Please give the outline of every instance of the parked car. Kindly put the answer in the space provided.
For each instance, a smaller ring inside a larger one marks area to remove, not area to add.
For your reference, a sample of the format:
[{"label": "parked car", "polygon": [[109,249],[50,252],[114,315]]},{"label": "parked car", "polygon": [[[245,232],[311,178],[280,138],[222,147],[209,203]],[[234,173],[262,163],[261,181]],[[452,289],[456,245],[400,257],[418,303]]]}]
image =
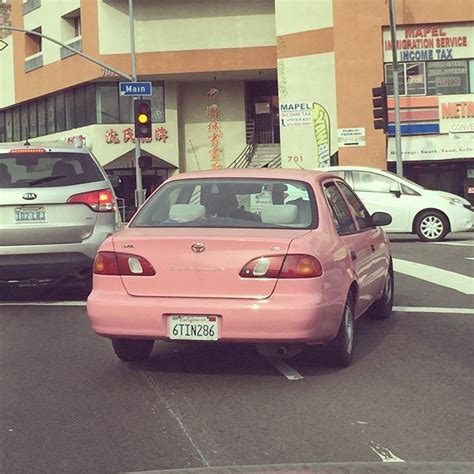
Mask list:
[{"label": "parked car", "polygon": [[[380,226],[390,223],[390,215],[383,213],[369,214],[359,199],[343,180],[330,173],[300,170],[248,169],[185,173],[170,179],[149,198],[125,229],[107,239],[100,248],[94,264],[93,289],[88,299],[87,310],[94,331],[99,335],[110,338],[116,355],[123,361],[142,361],[150,355],[155,340],[263,343],[278,347],[280,352],[310,344],[327,344],[331,360],[342,367],[351,363],[354,335],[354,320],[367,311],[377,318],[388,318],[392,308],[394,284],[390,243]],[[290,198],[297,190],[299,198]]]},{"label": "parked car", "polygon": [[64,143],[38,143],[31,144],[0,144],[0,286],[42,287],[62,283],[91,284],[92,266],[99,244],[121,227],[120,215],[117,211],[114,192],[110,181],[98,162],[86,148],[80,148]]},{"label": "parked car", "polygon": [[372,213],[382,211],[389,213],[392,217],[392,223],[384,229],[390,233],[410,233],[417,234],[421,241],[434,242],[442,241],[449,232],[463,232],[471,230],[473,225],[473,215],[471,203],[463,198],[447,192],[426,189],[419,185],[407,179],[386,171],[368,167],[352,166],[331,166],[331,171],[344,178],[356,192],[367,208]]}]

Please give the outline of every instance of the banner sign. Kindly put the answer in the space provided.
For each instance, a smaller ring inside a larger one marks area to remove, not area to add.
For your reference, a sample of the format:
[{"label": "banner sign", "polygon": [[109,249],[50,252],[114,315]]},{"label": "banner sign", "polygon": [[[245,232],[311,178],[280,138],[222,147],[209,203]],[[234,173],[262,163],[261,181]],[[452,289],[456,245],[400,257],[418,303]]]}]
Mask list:
[{"label": "banner sign", "polygon": [[[398,56],[398,60],[402,62],[425,61],[441,61],[467,58],[471,58],[474,45],[474,24],[457,24],[452,26],[447,24],[407,26],[398,27],[396,34],[396,43]],[[383,30],[383,40],[384,62],[392,63],[392,47],[389,27]]]},{"label": "banner sign", "polygon": [[474,132],[474,94],[465,94],[461,95],[447,95],[438,97],[439,109],[439,113],[440,133],[451,133]]}]

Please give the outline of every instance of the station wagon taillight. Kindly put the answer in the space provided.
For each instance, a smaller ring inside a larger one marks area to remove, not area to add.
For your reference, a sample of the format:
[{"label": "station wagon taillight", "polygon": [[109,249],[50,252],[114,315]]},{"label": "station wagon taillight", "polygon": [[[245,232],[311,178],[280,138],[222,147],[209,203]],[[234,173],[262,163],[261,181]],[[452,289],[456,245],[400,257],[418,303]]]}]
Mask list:
[{"label": "station wagon taillight", "polygon": [[285,255],[264,256],[254,259],[247,263],[241,271],[239,275],[243,278],[305,278],[318,277],[322,275],[322,266],[318,259],[310,255],[296,254]]},{"label": "station wagon taillight", "polygon": [[107,212],[114,211],[114,200],[112,192],[108,189],[104,189],[102,190],[94,191],[77,194],[70,197],[67,202],[70,203],[76,203],[85,204],[97,212]]},{"label": "station wagon taillight", "polygon": [[108,251],[98,252],[98,253],[95,259],[93,269],[93,273],[98,275],[137,276],[152,276],[156,274],[154,269],[150,262],[143,257],[137,255],[124,253],[119,253]]}]

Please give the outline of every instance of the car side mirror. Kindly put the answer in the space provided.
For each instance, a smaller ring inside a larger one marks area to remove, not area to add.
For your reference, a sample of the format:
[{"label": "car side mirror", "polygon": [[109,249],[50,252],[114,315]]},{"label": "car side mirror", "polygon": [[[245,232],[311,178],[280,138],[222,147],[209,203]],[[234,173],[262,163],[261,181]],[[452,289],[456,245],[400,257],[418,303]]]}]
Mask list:
[{"label": "car side mirror", "polygon": [[117,188],[121,183],[121,180],[119,176],[115,175],[108,175],[109,180],[113,188]]},{"label": "car side mirror", "polygon": [[393,194],[398,198],[402,197],[401,196],[401,193],[399,185],[396,183],[394,183],[390,186],[389,191],[389,192]]},{"label": "car side mirror", "polygon": [[383,212],[375,212],[371,217],[373,226],[385,226],[391,224],[392,220],[392,216],[390,214]]}]

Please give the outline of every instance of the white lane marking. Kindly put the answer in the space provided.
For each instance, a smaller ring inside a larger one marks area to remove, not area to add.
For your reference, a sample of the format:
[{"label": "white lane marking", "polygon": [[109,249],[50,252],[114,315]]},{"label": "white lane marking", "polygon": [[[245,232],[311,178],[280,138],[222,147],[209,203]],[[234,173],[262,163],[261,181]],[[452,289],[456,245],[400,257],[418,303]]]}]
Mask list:
[{"label": "white lane marking", "polygon": [[459,292],[469,295],[474,295],[474,282],[473,278],[468,276],[431,266],[415,262],[394,258],[394,270],[399,273],[414,277],[434,284],[453,289]]},{"label": "white lane marking", "polygon": [[424,313],[430,313],[453,314],[474,314],[474,308],[462,308],[440,307],[416,307],[398,306],[394,306],[393,309],[394,312]]},{"label": "white lane marking", "polygon": [[209,463],[202,452],[194,441],[184,425],[182,421],[180,416],[172,409],[168,403],[164,398],[161,393],[161,392],[156,383],[151,376],[144,372],[141,372],[154,392],[170,414],[177,422],[183,432],[187,438],[198,454],[205,467],[210,467]]},{"label": "white lane marking", "polygon": [[375,454],[376,454],[381,458],[382,462],[405,462],[404,460],[395,455],[392,451],[373,441],[371,441],[369,445],[369,446]]},{"label": "white lane marking", "polygon": [[289,380],[299,380],[304,378],[302,375],[281,359],[269,358],[264,358],[269,362],[283,375]]},{"label": "white lane marking", "polygon": [[467,260],[474,260],[474,257],[466,257]]},{"label": "white lane marking", "polygon": [[6,302],[0,301],[0,306],[66,306],[75,307],[75,306],[79,307],[86,306],[86,301],[52,301],[51,302],[47,301],[43,301],[31,302],[27,301],[23,302],[19,301],[10,302]]},{"label": "white lane marking", "polygon": [[431,242],[431,244],[444,245],[464,246],[470,247],[474,247],[474,241],[450,241],[446,242]]}]

